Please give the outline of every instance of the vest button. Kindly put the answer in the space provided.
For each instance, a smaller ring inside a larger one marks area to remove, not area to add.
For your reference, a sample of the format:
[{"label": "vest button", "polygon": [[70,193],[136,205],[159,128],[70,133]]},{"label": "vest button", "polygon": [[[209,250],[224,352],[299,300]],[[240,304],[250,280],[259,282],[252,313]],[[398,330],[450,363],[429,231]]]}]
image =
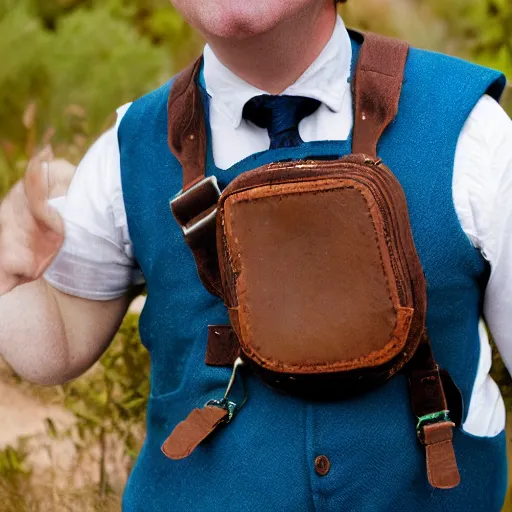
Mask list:
[{"label": "vest button", "polygon": [[315,470],[320,476],[324,476],[328,474],[330,470],[330,461],[327,456],[323,455],[316,457],[315,462]]}]

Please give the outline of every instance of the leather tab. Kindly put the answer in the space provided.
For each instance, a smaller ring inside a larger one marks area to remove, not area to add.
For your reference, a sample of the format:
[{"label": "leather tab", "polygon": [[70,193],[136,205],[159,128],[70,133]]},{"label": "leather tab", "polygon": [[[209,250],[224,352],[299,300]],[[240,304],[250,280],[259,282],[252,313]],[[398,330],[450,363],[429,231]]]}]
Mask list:
[{"label": "leather tab", "polygon": [[208,327],[208,340],[205,361],[206,365],[213,366],[221,366],[232,367],[240,352],[240,348],[237,337],[233,329],[230,325],[212,325]]},{"label": "leather tab", "polygon": [[426,455],[428,479],[430,483],[434,488],[445,489],[450,489],[458,486],[460,482],[460,477],[452,441],[454,424],[451,422],[443,422],[424,426],[424,443],[426,447]]},{"label": "leather tab", "polygon": [[360,55],[354,82],[354,105],[355,115],[352,152],[377,156],[377,144],[384,131],[397,115],[406,61],[409,49],[409,45],[405,42],[373,34],[364,34],[364,41],[360,51]]},{"label": "leather tab", "polygon": [[228,410],[217,407],[210,407],[208,406],[201,409],[194,409],[185,420],[178,424],[162,446],[162,452],[169,458],[173,460],[179,460],[188,457],[197,447],[203,441],[220,425],[228,418]]}]

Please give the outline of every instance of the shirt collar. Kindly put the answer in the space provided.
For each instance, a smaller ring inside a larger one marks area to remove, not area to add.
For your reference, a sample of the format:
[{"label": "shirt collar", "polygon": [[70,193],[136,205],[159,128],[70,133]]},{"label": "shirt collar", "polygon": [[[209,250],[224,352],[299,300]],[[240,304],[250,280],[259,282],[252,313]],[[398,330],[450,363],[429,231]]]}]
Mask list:
[{"label": "shirt collar", "polygon": [[[351,71],[352,49],[350,39],[342,19],[338,16],[333,34],[319,56],[294,84],[288,87],[282,94],[311,97],[320,101],[333,111],[338,113],[341,109],[346,89],[342,84],[347,82]],[[211,99],[211,106],[229,119],[234,128],[238,128],[242,119],[242,113],[245,103],[255,96],[267,93],[251,85],[239,77],[220,62],[208,44],[204,50],[204,61],[203,74],[207,92]]]}]

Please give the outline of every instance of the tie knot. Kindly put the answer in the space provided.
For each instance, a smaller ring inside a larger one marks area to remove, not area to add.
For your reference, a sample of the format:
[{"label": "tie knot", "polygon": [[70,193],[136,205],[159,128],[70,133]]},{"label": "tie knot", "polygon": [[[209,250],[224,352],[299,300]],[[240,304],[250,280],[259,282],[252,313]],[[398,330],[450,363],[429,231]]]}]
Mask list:
[{"label": "tie knot", "polygon": [[271,143],[270,148],[291,147],[300,145],[303,141],[300,137],[298,130],[299,123],[306,117],[314,113],[320,105],[319,101],[311,98],[296,96],[259,95],[253,98],[246,103],[243,110],[243,118],[254,123],[261,128],[267,128]]}]

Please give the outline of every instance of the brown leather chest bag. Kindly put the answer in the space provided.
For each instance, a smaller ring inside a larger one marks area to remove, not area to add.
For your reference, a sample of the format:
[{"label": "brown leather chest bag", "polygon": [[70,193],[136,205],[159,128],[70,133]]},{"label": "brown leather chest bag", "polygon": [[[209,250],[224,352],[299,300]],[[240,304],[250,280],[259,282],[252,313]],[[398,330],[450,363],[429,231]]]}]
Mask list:
[{"label": "brown leather chest bag", "polygon": [[426,286],[423,271],[413,241],[405,195],[398,180],[376,155],[377,141],[397,113],[408,49],[405,43],[367,34],[362,45],[354,86],[355,119],[352,154],[337,160],[305,160],[270,164],[239,175],[221,194],[214,178],[205,178],[206,136],[200,96],[195,84],[200,61],[180,75],[173,86],[169,101],[169,145],[183,166],[184,188],[170,204],[195,259],[201,281],[210,292],[222,298],[229,312],[231,326],[211,326],[205,363],[220,366],[235,364],[232,380],[223,400],[211,400],[203,409],[195,409],[184,422],[180,423],[162,447],[165,454],[172,459],[184,458],[216,428],[229,422],[238,408],[228,397],[238,366],[245,364],[271,386],[314,400],[323,397],[342,399],[385,381],[404,368],[407,372],[419,441],[425,446],[428,477],[432,487],[453,488],[460,480],[452,444],[452,429],[460,419],[460,397],[448,374],[440,370],[434,360],[425,325],[426,309]]}]

